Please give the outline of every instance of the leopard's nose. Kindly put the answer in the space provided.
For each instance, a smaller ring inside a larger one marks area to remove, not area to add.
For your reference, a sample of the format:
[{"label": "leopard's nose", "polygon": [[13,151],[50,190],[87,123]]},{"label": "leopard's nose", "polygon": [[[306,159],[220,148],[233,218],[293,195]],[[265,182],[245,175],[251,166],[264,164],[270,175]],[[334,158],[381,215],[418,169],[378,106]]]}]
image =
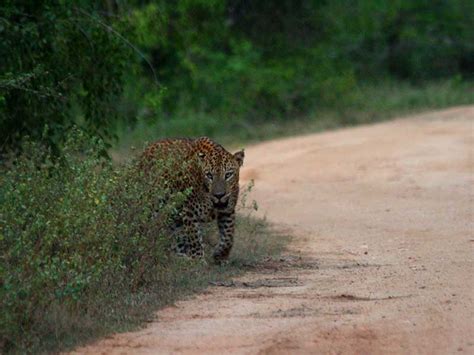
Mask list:
[{"label": "leopard's nose", "polygon": [[217,199],[221,200],[220,199],[225,196],[225,192],[216,192],[218,193],[214,193],[214,195]]}]

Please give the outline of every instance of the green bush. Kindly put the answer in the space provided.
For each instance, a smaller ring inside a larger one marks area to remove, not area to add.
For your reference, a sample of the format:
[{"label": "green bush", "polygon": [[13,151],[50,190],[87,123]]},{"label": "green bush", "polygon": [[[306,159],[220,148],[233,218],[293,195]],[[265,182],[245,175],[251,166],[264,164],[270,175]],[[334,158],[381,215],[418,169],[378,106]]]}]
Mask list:
[{"label": "green bush", "polygon": [[[14,348],[29,347],[40,340],[44,311],[55,304],[62,307],[81,308],[86,313],[89,300],[106,295],[112,299],[118,287],[130,291],[137,290],[154,278],[156,273],[164,272],[169,262],[167,228],[172,217],[186,197],[186,192],[173,194],[157,181],[155,174],[159,174],[160,166],[146,174],[139,172],[130,164],[120,167],[113,167],[111,162],[100,157],[99,153],[103,148],[103,141],[97,140],[89,144],[90,138],[80,131],[76,131],[66,142],[61,159],[55,159],[49,149],[27,140],[23,145],[23,153],[17,158],[8,162],[0,177],[0,251],[1,255],[0,272],[0,344]],[[163,167],[167,162],[158,162]]]},{"label": "green bush", "polygon": [[18,144],[23,136],[28,135],[33,139],[40,139],[45,125],[49,126],[48,143],[55,146],[62,141],[64,131],[79,124],[90,133],[109,139],[111,123],[118,117],[116,107],[122,91],[124,75],[133,65],[133,53],[123,40],[113,30],[111,26],[119,22],[115,17],[103,16],[105,3],[87,0],[74,1],[66,0],[30,0],[26,1],[4,0],[0,5],[0,125],[0,154],[12,148],[18,148]]}]

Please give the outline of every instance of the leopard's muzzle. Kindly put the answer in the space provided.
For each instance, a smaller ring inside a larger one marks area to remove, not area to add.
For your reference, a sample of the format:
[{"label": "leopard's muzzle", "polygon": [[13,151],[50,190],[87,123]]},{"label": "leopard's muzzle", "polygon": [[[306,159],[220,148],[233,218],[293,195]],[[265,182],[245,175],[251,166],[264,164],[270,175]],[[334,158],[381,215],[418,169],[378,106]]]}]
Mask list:
[{"label": "leopard's muzzle", "polygon": [[212,195],[211,196],[211,200],[215,208],[219,209],[223,209],[227,208],[229,202],[229,198],[230,194],[220,193],[216,193]]}]

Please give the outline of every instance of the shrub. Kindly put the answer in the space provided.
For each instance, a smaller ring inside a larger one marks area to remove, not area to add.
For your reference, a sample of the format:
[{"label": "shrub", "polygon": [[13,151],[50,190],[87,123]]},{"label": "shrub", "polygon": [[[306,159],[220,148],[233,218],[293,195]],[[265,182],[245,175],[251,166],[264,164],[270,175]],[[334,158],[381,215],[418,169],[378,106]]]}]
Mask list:
[{"label": "shrub", "polygon": [[[38,143],[27,141],[23,143],[23,153],[15,159],[8,162],[0,176],[0,305],[0,340],[6,348],[30,347],[40,340],[44,311],[54,305],[87,312],[88,302],[92,299],[105,296],[113,299],[118,287],[132,292],[149,283],[156,273],[165,272],[169,257],[169,240],[166,227],[186,197],[186,192],[173,194],[157,182],[156,176],[169,162],[159,162],[157,169],[146,175],[134,169],[134,162],[117,168],[100,156],[104,143],[98,139],[91,139],[85,134],[77,130],[67,138],[61,159],[55,158],[49,149]],[[32,334],[24,338],[23,334]]]}]

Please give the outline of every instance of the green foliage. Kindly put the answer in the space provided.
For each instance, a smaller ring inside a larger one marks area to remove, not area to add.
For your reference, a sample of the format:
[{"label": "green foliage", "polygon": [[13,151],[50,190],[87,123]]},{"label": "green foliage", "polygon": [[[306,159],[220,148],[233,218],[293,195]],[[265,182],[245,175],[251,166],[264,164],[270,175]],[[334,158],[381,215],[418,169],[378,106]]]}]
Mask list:
[{"label": "green foliage", "polygon": [[[1,343],[14,347],[28,347],[41,340],[36,336],[42,321],[42,309],[52,304],[80,307],[86,312],[89,299],[101,296],[101,292],[110,292],[109,296],[113,295],[113,285],[119,284],[125,289],[133,291],[147,284],[157,273],[166,269],[169,257],[167,252],[170,241],[166,234],[170,220],[186,197],[186,193],[173,194],[157,181],[157,175],[166,162],[146,175],[136,169],[133,164],[115,169],[109,161],[99,157],[99,153],[103,148],[103,141],[97,140],[91,145],[89,137],[77,130],[66,142],[61,161],[55,159],[50,150],[30,141],[23,143],[23,153],[16,159],[10,162],[0,178],[0,250],[1,254],[0,285],[1,310],[0,315]],[[21,337],[28,332],[30,337]]]},{"label": "green foliage", "polygon": [[130,59],[130,51],[115,34],[107,29],[107,19],[98,15],[101,6],[95,6],[96,2],[84,0],[78,1],[59,0],[21,1],[6,0],[0,6],[0,102],[0,154],[11,148],[17,148],[22,136],[28,135],[35,139],[39,139],[46,123],[49,127],[49,143],[56,146],[63,141],[65,131],[78,124],[93,134],[109,138],[111,124],[117,116],[115,104],[122,90],[123,74]]},{"label": "green foliage", "polygon": [[[200,1],[181,1],[174,3],[159,1],[133,9],[128,19],[135,36],[134,41],[148,56],[157,69],[159,80],[167,88],[161,106],[149,105],[145,99],[141,101],[148,109],[143,111],[138,104],[129,114],[150,120],[167,120],[162,114],[185,114],[190,111],[211,113],[221,116],[220,121],[236,121],[244,119],[270,119],[303,113],[320,104],[334,104],[334,98],[346,94],[354,87],[355,80],[351,67],[342,61],[336,61],[325,53],[326,48],[299,41],[299,48],[290,42],[285,31],[293,31],[295,23],[288,24],[279,32],[270,27],[258,34],[248,32],[249,22],[256,26],[262,22],[269,23],[265,5],[258,14],[252,11],[241,13],[233,7],[240,6],[238,2]],[[291,15],[298,16],[304,14],[306,10],[297,5],[288,5],[297,12]],[[150,92],[148,85],[141,89],[133,82],[134,89],[146,94]],[[280,13],[280,4],[272,2],[271,10]],[[309,24],[313,19],[305,16],[302,21]],[[276,39],[274,43],[268,43],[260,38]],[[289,46],[295,50],[289,51]]]},{"label": "green foliage", "polygon": [[405,80],[417,85],[441,78],[459,77],[462,81],[473,76],[474,10],[467,2],[460,0],[433,2],[422,0],[399,0],[395,1],[369,0],[330,2],[273,0],[264,2],[240,0],[230,0],[226,2],[181,0],[176,2],[160,0],[131,5],[125,18],[133,35],[133,40],[155,67],[164,90],[153,90],[145,76],[127,83],[123,112],[130,122],[143,126],[157,127],[156,135],[214,134],[219,125],[240,131],[256,124],[279,121],[284,122],[320,111],[363,104],[357,93],[358,88],[372,82]]},{"label": "green foliage", "polygon": [[[349,1],[277,0],[259,1],[237,0],[122,1],[110,0],[101,2],[60,0],[10,1],[1,4],[0,34],[0,153],[16,147],[24,134],[38,140],[45,124],[49,126],[49,141],[57,148],[64,139],[63,133],[75,124],[109,142],[116,122],[130,126],[146,124],[163,127],[184,127],[183,135],[192,130],[188,126],[199,126],[205,134],[212,134],[216,125],[224,125],[233,129],[257,123],[284,122],[319,111],[354,104],[357,87],[382,80],[403,80],[417,85],[440,79],[449,80],[454,77],[472,81],[474,70],[474,7],[472,2],[461,0],[438,1],[416,0],[367,0]],[[212,122],[202,124],[199,117],[212,117]]]},{"label": "green foliage", "polygon": [[381,75],[418,82],[422,80],[444,78],[460,74],[472,77],[473,72],[474,38],[474,6],[472,2],[460,0],[441,1],[409,0],[386,1],[380,0],[361,0],[356,2],[348,1],[329,2],[322,8],[325,27],[329,30],[327,40],[332,50],[337,56],[346,58],[356,70],[359,78],[376,78]]}]

